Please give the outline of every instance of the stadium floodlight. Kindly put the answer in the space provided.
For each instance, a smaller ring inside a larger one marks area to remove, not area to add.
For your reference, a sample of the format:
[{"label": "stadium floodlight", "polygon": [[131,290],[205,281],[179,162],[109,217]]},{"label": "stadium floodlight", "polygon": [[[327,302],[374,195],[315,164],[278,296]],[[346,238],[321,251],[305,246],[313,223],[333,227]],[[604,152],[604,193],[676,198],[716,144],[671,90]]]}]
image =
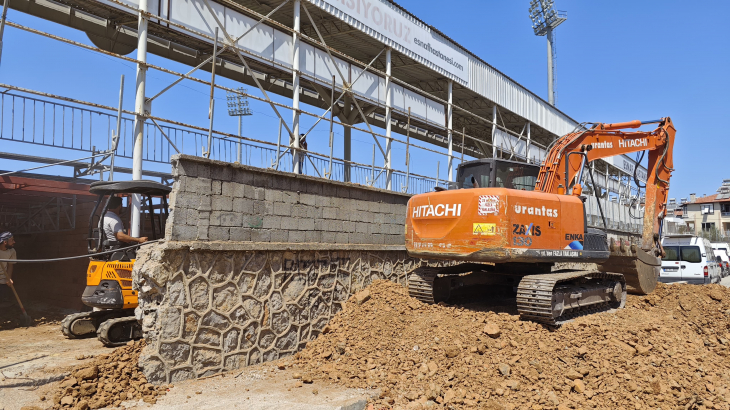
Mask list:
[{"label": "stadium floodlight", "polygon": [[538,36],[547,36],[548,46],[548,100],[551,105],[555,105],[555,93],[556,74],[554,68],[556,60],[556,50],[554,46],[554,29],[567,20],[567,12],[555,10],[554,0],[531,0],[529,10],[531,20],[534,34]]},{"label": "stadium floodlight", "polygon": [[[254,113],[250,110],[247,94],[247,90],[243,88],[238,88],[236,92],[226,91],[228,111],[229,116],[239,116],[238,132],[238,136],[242,137],[242,120],[243,116],[250,116]],[[237,162],[242,164],[242,146],[240,138],[237,144]]]}]

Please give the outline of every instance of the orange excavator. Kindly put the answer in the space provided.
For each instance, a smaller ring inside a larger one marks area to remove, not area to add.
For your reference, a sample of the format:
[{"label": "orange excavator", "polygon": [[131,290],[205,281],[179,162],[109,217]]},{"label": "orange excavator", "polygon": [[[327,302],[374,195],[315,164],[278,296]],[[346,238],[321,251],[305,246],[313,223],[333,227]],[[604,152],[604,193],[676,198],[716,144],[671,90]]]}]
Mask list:
[{"label": "orange excavator", "polygon": [[[636,121],[612,124],[590,124],[560,138],[552,145],[542,166],[491,158],[462,163],[457,171],[457,188],[417,195],[409,199],[406,224],[406,245],[409,255],[429,260],[446,260],[445,267],[421,267],[409,276],[409,293],[424,302],[433,303],[448,300],[457,289],[474,284],[491,284],[497,279],[515,284],[517,307],[521,317],[550,325],[559,325],[578,316],[623,307],[627,293],[648,294],[656,287],[663,251],[659,240],[664,217],[672,167],[673,144],[676,131],[669,117],[654,121]],[[601,208],[604,229],[588,228],[582,182],[587,172],[594,194],[598,191],[589,164],[596,159],[648,150],[648,162],[642,237],[615,238],[616,232],[609,230]],[[657,128],[648,132],[635,130],[646,124],[658,124]]]}]

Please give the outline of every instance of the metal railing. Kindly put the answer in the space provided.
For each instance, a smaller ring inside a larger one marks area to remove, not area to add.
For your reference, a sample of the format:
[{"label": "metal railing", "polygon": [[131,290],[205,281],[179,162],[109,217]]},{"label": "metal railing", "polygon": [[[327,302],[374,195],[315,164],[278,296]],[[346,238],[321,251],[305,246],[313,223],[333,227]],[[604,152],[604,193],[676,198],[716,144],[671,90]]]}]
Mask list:
[{"label": "metal railing", "polygon": [[[11,93],[2,93],[0,97],[0,140],[19,142],[49,147],[93,153],[108,149],[112,146],[111,135],[116,124],[117,114],[113,113]],[[192,128],[162,124],[158,120],[159,128],[152,122],[145,123],[145,142],[143,160],[147,163],[168,164],[172,155],[178,152],[190,155],[200,156],[207,145],[208,134]],[[286,151],[286,146],[276,148],[275,144],[262,141],[241,141],[241,164],[262,168],[273,168],[289,172],[293,171],[293,159],[290,151]],[[341,181],[345,181],[345,164],[343,160],[331,158],[333,174],[329,175],[330,157],[309,151],[303,158],[303,174]],[[393,190],[415,194],[432,191],[438,183],[445,187],[446,181],[394,170],[392,180]],[[386,189],[386,168],[359,164],[352,162],[350,166],[350,177],[352,183]],[[239,139],[214,132],[210,159],[228,162],[236,162]],[[134,119],[123,116],[119,133],[120,139],[116,154],[117,158],[132,158],[134,139]]]}]

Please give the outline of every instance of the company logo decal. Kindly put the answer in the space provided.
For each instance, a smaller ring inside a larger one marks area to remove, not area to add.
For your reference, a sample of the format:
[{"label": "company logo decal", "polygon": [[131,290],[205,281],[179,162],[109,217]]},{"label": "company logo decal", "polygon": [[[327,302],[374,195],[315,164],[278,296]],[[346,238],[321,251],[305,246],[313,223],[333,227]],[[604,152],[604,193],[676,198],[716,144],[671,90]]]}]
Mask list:
[{"label": "company logo decal", "polygon": [[532,223],[528,225],[513,224],[513,234],[517,235],[532,236],[541,236],[541,231],[540,226],[536,226]]},{"label": "company logo decal", "polygon": [[478,215],[483,216],[492,214],[497,215],[499,214],[499,196],[495,195],[480,195],[478,202]]},{"label": "company logo decal", "polygon": [[514,205],[514,210],[516,214],[522,214],[539,216],[558,217],[558,209],[548,209],[544,206],[540,207],[530,207],[518,205]]},{"label": "company logo decal", "polygon": [[584,239],[583,234],[573,234],[565,233],[565,240],[572,241],[563,249],[583,250],[583,241]]},{"label": "company logo decal", "polygon": [[620,148],[641,147],[647,147],[648,145],[648,139],[645,138],[641,139],[619,140],[619,146]]},{"label": "company logo decal", "polygon": [[483,235],[492,236],[496,234],[496,223],[473,223],[473,235]]},{"label": "company logo decal", "polygon": [[429,205],[417,206],[413,208],[412,217],[416,218],[434,216],[438,217],[449,216],[457,217],[461,215],[461,204],[439,204],[435,205]]},{"label": "company logo decal", "polygon": [[591,145],[593,149],[608,149],[613,148],[613,146],[612,142],[595,142],[591,144]]}]

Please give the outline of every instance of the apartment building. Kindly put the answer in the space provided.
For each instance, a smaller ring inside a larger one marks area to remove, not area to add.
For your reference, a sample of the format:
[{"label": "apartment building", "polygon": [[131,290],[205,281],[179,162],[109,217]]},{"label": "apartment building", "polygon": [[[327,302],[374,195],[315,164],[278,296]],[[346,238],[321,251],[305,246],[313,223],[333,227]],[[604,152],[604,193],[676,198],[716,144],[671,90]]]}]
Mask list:
[{"label": "apartment building", "polygon": [[730,179],[726,179],[718,190],[716,194],[701,197],[697,197],[694,193],[690,195],[689,199],[682,197],[679,203],[673,198],[668,201],[668,216],[672,218],[671,221],[676,223],[675,231],[680,232],[694,233],[698,235],[705,234],[714,234],[724,237],[730,237]]}]

